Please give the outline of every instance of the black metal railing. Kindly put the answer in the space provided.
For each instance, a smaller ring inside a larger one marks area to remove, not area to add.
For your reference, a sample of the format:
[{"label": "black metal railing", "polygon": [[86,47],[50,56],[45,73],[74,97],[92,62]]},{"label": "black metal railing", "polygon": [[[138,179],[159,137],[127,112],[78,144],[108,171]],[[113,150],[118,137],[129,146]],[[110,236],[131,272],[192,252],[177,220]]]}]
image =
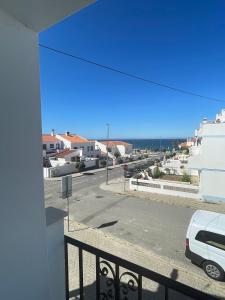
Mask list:
[{"label": "black metal railing", "polygon": [[[168,300],[183,299],[182,297],[186,296],[186,299],[211,300],[218,300],[218,298],[207,294],[191,287],[176,281],[173,279],[162,275],[131,262],[87,244],[67,236],[65,236],[65,261],[66,283],[66,300],[70,300],[69,279],[68,252],[68,244],[74,246],[78,249],[79,272],[77,275],[79,278],[79,287],[77,297],[82,300],[83,300],[87,293],[85,293],[84,280],[83,251],[95,256],[95,278],[96,282],[92,288],[91,298],[89,297],[85,299],[104,299],[104,300],[111,299],[119,300],[128,299],[152,299],[146,290],[143,289],[142,285],[143,279],[146,278],[160,285],[161,288],[158,291],[158,299]],[[136,298],[132,297],[135,292]]]}]

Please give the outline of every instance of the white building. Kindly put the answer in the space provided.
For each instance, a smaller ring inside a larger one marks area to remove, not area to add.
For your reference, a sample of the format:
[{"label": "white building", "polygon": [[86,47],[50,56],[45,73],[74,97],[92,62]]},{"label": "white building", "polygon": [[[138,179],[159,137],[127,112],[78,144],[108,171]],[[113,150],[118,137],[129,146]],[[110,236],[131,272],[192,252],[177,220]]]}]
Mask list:
[{"label": "white building", "polygon": [[69,162],[79,162],[81,157],[82,157],[82,150],[80,149],[75,150],[71,149],[67,149],[63,150],[58,153],[53,154],[49,159],[50,164],[52,167],[61,166]]},{"label": "white building", "polygon": [[100,141],[100,143],[104,145],[103,148],[105,147],[105,151],[107,151],[107,146],[108,144],[109,152],[113,155],[115,155],[115,153],[119,153],[121,157],[125,156],[129,156],[128,155],[132,154],[133,146],[133,145],[123,141]]},{"label": "white building", "polygon": [[217,114],[215,121],[207,121],[205,118],[200,125],[200,128],[195,132],[196,138],[195,144],[191,147],[190,151],[191,155],[189,159],[188,165],[190,169],[198,170],[200,179],[200,188],[201,198],[205,200],[218,201],[225,201],[225,133],[225,110],[222,110],[221,114]]},{"label": "white building", "polygon": [[42,138],[43,156],[44,156],[49,153],[56,152],[58,150],[62,149],[62,143],[55,135],[54,131],[53,129],[51,134],[42,134]]},{"label": "white building", "polygon": [[63,148],[66,149],[78,149],[82,150],[82,153],[83,157],[97,157],[100,155],[100,151],[96,145],[96,141],[91,141],[85,138],[75,134],[71,134],[70,132],[66,132],[65,134],[57,134],[56,137],[58,139],[63,143]]},{"label": "white building", "polygon": [[[0,232],[1,239],[0,272],[0,299],[65,300],[64,265],[64,247],[63,224],[63,220],[57,221],[57,210],[46,211],[44,207],[44,192],[42,162],[41,120],[39,58],[39,33],[64,18],[92,2],[87,0],[71,1],[55,0],[23,0],[19,1],[11,0],[0,2],[0,65],[1,91],[0,127],[3,134],[4,142],[3,152],[1,156],[1,171],[2,169],[0,196],[0,217],[1,221]],[[26,160],[24,161],[24,152],[26,152]],[[7,155],[11,159],[4,159]]]}]

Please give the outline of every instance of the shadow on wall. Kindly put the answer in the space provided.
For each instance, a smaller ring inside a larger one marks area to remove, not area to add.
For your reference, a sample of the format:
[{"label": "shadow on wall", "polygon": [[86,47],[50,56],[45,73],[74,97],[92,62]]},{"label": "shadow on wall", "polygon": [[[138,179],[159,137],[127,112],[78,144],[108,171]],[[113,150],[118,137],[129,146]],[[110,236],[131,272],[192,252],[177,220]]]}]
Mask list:
[{"label": "shadow on wall", "polygon": [[[137,282],[134,274],[125,271],[120,277],[120,299],[128,300],[134,300],[138,299],[138,295]],[[101,270],[101,279],[100,284],[101,288],[100,293],[100,299],[115,299],[115,293],[113,276],[108,277],[109,273],[107,268],[103,267]],[[149,288],[144,288],[145,279],[143,279],[142,300],[160,300],[165,299],[165,287],[161,285],[158,285],[154,282],[150,280],[146,279],[146,282]],[[84,287],[84,299],[96,299],[96,281],[92,284]],[[191,300],[192,298],[182,295],[174,290],[168,290],[168,299],[177,300]],[[70,299],[75,300],[80,299],[80,293],[79,288],[70,292]],[[176,280],[178,277],[178,269],[173,269],[170,276],[171,279]]]}]

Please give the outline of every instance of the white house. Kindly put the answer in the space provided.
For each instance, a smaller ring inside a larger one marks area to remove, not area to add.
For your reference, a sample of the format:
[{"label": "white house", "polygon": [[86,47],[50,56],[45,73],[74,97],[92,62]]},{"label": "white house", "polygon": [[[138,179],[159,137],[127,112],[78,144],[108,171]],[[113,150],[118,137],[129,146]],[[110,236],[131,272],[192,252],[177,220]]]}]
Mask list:
[{"label": "white house", "polygon": [[100,151],[96,146],[96,141],[89,140],[85,138],[75,134],[71,134],[70,132],[66,132],[65,134],[57,134],[56,137],[58,139],[63,143],[63,148],[66,149],[81,149],[84,157],[96,157],[100,155]]},{"label": "white house", "polygon": [[195,138],[187,138],[186,142],[183,142],[178,145],[178,148],[181,149],[188,149],[192,146],[193,146],[195,142]]},{"label": "white house", "polygon": [[132,154],[133,146],[133,145],[123,141],[102,141],[98,142],[105,146],[101,146],[103,150],[105,147],[105,151],[107,151],[107,146],[108,144],[109,152],[113,155],[115,155],[115,153],[119,153],[121,157],[122,156],[126,156]]},{"label": "white house", "polygon": [[43,156],[46,154],[50,153],[55,152],[60,149],[62,149],[62,143],[56,136],[54,132],[54,130],[53,129],[51,134],[42,134],[42,140]]},{"label": "white house", "polygon": [[221,114],[217,114],[215,121],[208,121],[204,119],[199,128],[195,133],[196,137],[195,144],[191,147],[190,151],[191,155],[188,161],[188,167],[191,169],[198,170],[200,179],[200,188],[201,198],[206,200],[219,201],[225,201],[225,133],[225,110],[222,110]]},{"label": "white house", "polygon": [[49,159],[50,165],[53,167],[57,166],[61,166],[67,163],[68,162],[78,162],[82,156],[82,150],[80,149],[75,150],[71,149],[66,149],[52,155],[51,156]]}]

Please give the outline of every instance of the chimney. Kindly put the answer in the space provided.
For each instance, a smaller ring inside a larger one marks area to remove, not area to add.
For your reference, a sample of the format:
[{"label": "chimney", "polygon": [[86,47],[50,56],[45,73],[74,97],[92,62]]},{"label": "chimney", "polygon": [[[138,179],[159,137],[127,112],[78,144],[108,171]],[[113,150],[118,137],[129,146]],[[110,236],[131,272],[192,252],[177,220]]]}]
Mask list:
[{"label": "chimney", "polygon": [[69,131],[66,131],[65,135],[66,134],[67,137],[70,133]]},{"label": "chimney", "polygon": [[51,136],[55,136],[55,131],[56,130],[52,129],[51,134]]}]

